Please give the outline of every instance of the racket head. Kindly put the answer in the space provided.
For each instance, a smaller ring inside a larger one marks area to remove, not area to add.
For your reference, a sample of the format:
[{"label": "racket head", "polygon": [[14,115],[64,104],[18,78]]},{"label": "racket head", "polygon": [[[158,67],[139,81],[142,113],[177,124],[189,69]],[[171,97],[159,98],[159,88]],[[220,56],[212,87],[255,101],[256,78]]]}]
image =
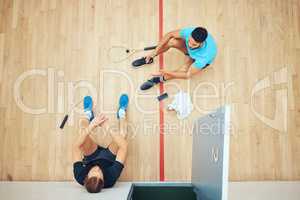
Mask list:
[{"label": "racket head", "polygon": [[135,53],[138,51],[134,49],[130,49],[124,46],[112,46],[108,51],[108,57],[109,61],[113,62],[114,63],[118,63],[126,60],[130,57]]}]

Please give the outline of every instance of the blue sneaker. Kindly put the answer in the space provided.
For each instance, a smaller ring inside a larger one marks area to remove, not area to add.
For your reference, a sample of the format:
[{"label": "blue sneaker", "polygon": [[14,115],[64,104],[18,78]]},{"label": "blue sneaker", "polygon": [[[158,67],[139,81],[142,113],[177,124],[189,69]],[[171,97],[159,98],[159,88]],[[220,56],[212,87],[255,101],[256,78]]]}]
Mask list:
[{"label": "blue sneaker", "polygon": [[89,121],[91,122],[94,118],[94,114],[92,110],[93,108],[93,102],[91,96],[85,96],[84,99],[83,103],[84,109],[84,111],[87,116]]},{"label": "blue sneaker", "polygon": [[119,108],[117,113],[117,117],[118,119],[121,118],[125,118],[126,111],[128,106],[129,100],[129,98],[127,94],[123,94],[120,96],[119,103]]}]

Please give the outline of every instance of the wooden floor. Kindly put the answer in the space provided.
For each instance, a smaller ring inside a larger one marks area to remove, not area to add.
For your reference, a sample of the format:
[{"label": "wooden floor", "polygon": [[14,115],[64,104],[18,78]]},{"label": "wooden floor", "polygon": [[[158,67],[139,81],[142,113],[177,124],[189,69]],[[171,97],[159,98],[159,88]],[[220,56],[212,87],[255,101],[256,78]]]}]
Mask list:
[{"label": "wooden floor", "polygon": [[[133,48],[139,48],[158,43],[158,0],[151,1],[129,0],[25,0],[0,0],[0,180],[72,180],[71,146],[77,134],[77,121],[80,114],[70,115],[69,122],[62,132],[58,127],[60,121],[68,110],[74,96],[74,104],[88,93],[87,89],[79,88],[72,94],[72,88],[87,85],[94,89],[94,98],[97,98],[97,110],[108,114],[112,128],[118,127],[115,115],[119,95],[123,92],[128,92],[130,96],[129,121],[130,149],[126,167],[120,180],[159,180],[159,105],[155,98],[159,92],[158,87],[145,92],[138,91],[139,85],[158,69],[158,60],[151,66],[135,70],[130,67],[132,59],[119,63],[112,63],[107,54],[112,45],[122,45]],[[164,0],[164,33],[184,27],[201,25],[207,28],[217,41],[218,53],[216,61],[200,75],[188,81],[181,80],[171,81],[165,84],[165,88],[171,97],[181,89],[190,92],[195,108],[187,120],[179,121],[174,113],[165,111],[165,180],[190,180],[191,170],[191,127],[193,120],[226,103],[232,105],[232,128],[230,164],[230,180],[235,181],[264,180],[300,180],[300,2],[296,0],[225,0]],[[166,69],[177,69],[183,62],[183,55],[172,49],[164,55]],[[19,102],[14,99],[14,87],[22,74],[34,69],[44,75],[31,76],[22,82]],[[22,103],[36,109],[46,108],[40,114],[32,114],[24,112],[17,103]],[[97,136],[100,143],[106,145],[110,140],[101,130]],[[172,97],[164,102],[165,106],[172,101]]]}]

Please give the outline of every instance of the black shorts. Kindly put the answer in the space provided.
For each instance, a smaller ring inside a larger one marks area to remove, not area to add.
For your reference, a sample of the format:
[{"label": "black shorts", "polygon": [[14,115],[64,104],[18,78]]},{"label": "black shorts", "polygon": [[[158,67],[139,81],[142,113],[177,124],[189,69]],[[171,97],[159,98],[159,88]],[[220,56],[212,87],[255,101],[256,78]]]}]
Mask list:
[{"label": "black shorts", "polygon": [[[203,68],[200,69],[202,70],[208,67],[210,64],[206,64]],[[189,53],[185,53],[185,55],[190,57]]]},{"label": "black shorts", "polygon": [[84,156],[83,161],[82,159],[83,164],[87,165],[91,163],[100,159],[104,160],[108,162],[114,162],[116,159],[116,155],[113,154],[108,148],[104,148],[100,146],[98,146],[97,150],[90,155],[88,156]]},{"label": "black shorts", "polygon": [[74,177],[77,182],[82,185],[84,185],[84,181],[89,171],[92,167],[96,165],[100,167],[102,171],[104,180],[104,188],[108,188],[113,186],[116,182],[120,175],[124,167],[124,165],[118,161],[116,161],[116,155],[115,155],[107,148],[105,148],[98,146],[97,150],[90,155],[88,156],[84,156],[84,157],[82,161],[78,161],[73,164],[73,169]]},{"label": "black shorts", "polygon": [[200,69],[202,70],[208,67],[210,64],[206,64],[203,68]]}]

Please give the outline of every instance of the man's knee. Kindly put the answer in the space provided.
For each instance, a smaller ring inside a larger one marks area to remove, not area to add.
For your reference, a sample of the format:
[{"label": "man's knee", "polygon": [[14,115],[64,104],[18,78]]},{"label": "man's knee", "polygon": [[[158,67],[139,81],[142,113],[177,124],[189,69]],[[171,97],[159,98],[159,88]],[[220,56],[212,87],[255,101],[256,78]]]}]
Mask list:
[{"label": "man's knee", "polygon": [[167,44],[168,48],[175,48],[179,50],[185,54],[187,53],[186,44],[185,46],[185,41],[181,39],[171,38],[168,42]]},{"label": "man's knee", "polygon": [[170,47],[173,48],[173,47],[177,47],[178,45],[178,40],[174,38],[171,38],[168,42],[167,44],[169,48]]}]

